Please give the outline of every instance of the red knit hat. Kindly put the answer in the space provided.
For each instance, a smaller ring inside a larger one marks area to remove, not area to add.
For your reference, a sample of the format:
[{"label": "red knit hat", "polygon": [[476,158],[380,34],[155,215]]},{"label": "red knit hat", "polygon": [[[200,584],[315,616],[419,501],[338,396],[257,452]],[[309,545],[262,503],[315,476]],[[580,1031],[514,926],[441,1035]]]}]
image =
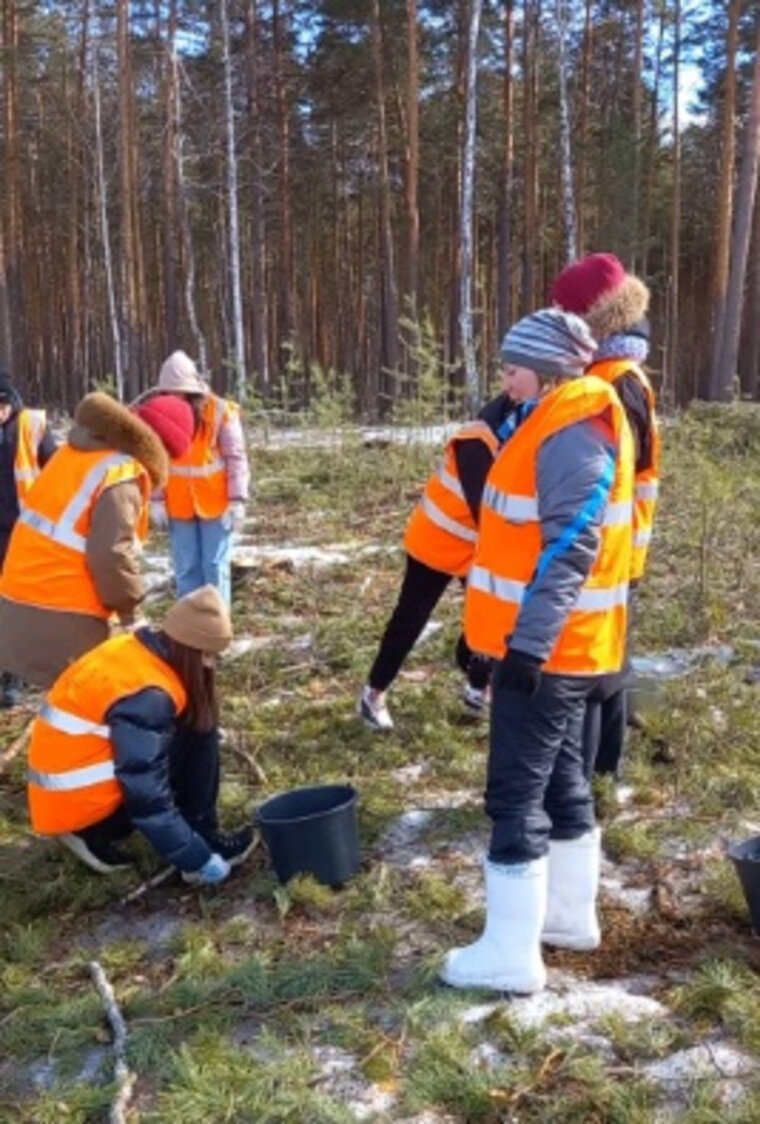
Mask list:
[{"label": "red knit hat", "polygon": [[165,394],[154,396],[132,408],[139,418],[153,429],[164,445],[171,458],[181,457],[188,449],[192,440],[194,431],[194,418],[192,408],[188,402],[176,395]]},{"label": "red knit hat", "polygon": [[649,289],[640,279],[627,272],[619,259],[611,253],[593,253],[567,267],[558,275],[551,289],[550,300],[563,310],[582,316],[588,324],[594,336],[600,341],[613,334],[625,331],[645,316],[649,305]]}]

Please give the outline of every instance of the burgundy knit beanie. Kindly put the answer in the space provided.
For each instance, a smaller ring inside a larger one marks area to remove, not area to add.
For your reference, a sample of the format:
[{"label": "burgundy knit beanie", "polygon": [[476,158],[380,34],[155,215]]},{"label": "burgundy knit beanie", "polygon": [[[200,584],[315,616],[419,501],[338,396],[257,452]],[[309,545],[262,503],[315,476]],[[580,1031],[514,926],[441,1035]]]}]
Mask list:
[{"label": "burgundy knit beanie", "polygon": [[558,276],[551,288],[550,297],[553,304],[563,310],[583,317],[597,340],[601,342],[610,335],[626,331],[646,315],[649,303],[649,289],[636,275],[627,273],[621,261],[612,253],[592,253],[565,268]]},{"label": "burgundy knit beanie", "polygon": [[133,408],[136,415],[154,430],[164,445],[170,457],[178,458],[184,455],[191,443],[194,431],[194,418],[192,408],[187,401],[175,395],[165,394],[151,397]]},{"label": "burgundy knit beanie", "polygon": [[557,277],[552,287],[550,297],[552,302],[564,310],[582,316],[603,296],[613,292],[623,284],[627,276],[624,266],[614,254],[604,253],[593,253],[565,268]]}]

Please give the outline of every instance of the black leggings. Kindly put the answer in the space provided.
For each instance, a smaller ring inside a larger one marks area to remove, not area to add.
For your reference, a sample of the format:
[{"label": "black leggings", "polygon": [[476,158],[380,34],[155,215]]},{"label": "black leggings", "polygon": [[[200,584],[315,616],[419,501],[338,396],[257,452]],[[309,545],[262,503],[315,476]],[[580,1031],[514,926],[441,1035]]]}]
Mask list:
[{"label": "black leggings", "polygon": [[[449,574],[431,568],[407,554],[405,572],[397,603],[383,635],[378,652],[368,678],[369,687],[384,692],[396,677],[403,663],[420,635],[452,578]],[[484,689],[490,678],[491,660],[473,654],[467,646],[464,637],[460,636],[457,646],[456,661],[467,676],[471,687]]]}]

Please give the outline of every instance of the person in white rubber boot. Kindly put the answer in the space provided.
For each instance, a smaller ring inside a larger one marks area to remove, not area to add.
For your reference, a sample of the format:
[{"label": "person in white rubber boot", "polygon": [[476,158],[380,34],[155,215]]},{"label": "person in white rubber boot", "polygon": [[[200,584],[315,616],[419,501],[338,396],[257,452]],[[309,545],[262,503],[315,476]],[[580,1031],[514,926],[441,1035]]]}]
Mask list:
[{"label": "person in white rubber boot", "polygon": [[509,394],[521,404],[515,414],[515,427],[490,470],[483,496],[480,532],[465,598],[465,635],[470,648],[498,660],[494,673],[485,810],[493,824],[489,851],[485,864],[486,916],[484,932],[476,942],[448,953],[440,974],[448,985],[531,994],[546,984],[540,941],[570,948],[593,948],[600,941],[596,912],[600,843],[590,786],[584,773],[581,740],[585,699],[600,676],[620,669],[624,654],[632,536],[633,442],[619,398],[606,382],[583,374],[597,346],[585,323],[576,316],[550,308],[524,318],[511,328],[501,344]]}]

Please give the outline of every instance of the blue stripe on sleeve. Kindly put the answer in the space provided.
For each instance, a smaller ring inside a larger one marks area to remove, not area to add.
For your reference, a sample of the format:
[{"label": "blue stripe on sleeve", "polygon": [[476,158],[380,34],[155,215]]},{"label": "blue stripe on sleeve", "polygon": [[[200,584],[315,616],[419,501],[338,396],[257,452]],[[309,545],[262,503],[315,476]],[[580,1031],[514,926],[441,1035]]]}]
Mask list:
[{"label": "blue stripe on sleeve", "polygon": [[570,549],[580,535],[604,507],[608,499],[614,477],[615,467],[615,451],[608,447],[608,461],[599,479],[594,486],[589,497],[572,521],[554,542],[541,553],[532,579],[525,592],[522,605],[526,604],[534,592],[536,584],[543,576],[553,561],[560,555]]}]

